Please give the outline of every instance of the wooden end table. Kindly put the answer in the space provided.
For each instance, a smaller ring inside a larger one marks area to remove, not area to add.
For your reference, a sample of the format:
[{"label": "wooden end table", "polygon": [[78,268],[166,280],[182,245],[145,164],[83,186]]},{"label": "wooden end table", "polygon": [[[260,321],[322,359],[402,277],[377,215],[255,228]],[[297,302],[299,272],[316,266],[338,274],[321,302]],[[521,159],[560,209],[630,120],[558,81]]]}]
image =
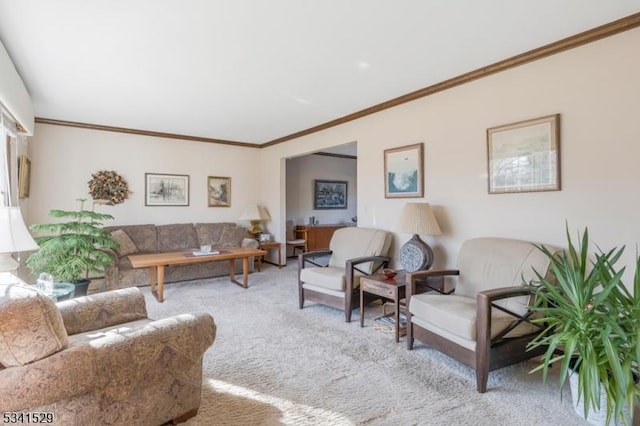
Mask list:
[{"label": "wooden end table", "polygon": [[379,296],[393,301],[395,310],[394,316],[395,324],[395,341],[399,343],[400,304],[400,300],[405,297],[406,289],[406,282],[405,278],[406,274],[404,271],[398,271],[398,273],[393,279],[387,279],[384,274],[376,274],[361,278],[360,285],[360,326],[364,328],[364,294],[367,293]]},{"label": "wooden end table", "polygon": [[[269,241],[265,242],[259,242],[259,249],[264,251],[273,250],[277,250],[278,254],[278,264],[276,265],[280,270],[282,265],[281,258],[281,243],[274,241]],[[264,256],[257,257],[258,263],[258,271],[261,271],[262,262],[273,264],[275,264],[266,260],[264,260]]]},{"label": "wooden end table", "polygon": [[[406,283],[408,273],[403,270],[399,270],[396,276],[388,280],[384,274],[375,274],[370,276],[362,277],[360,283],[360,326],[364,327],[364,294],[367,293],[383,297],[393,302],[395,311],[394,315],[395,327],[395,341],[399,343],[400,319],[400,312],[407,307],[399,302],[406,296]],[[436,291],[442,291],[444,287],[444,281],[435,285],[431,284],[423,285],[418,283],[417,288],[417,292]]]}]

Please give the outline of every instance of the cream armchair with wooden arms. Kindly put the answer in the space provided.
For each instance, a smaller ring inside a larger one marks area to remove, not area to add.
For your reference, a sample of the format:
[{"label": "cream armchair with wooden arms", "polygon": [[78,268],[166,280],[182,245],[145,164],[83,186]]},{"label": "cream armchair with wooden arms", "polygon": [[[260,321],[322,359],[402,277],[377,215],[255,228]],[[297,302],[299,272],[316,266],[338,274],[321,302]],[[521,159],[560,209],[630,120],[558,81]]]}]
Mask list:
[{"label": "cream armchair with wooden arms", "polygon": [[[530,242],[503,238],[476,238],[464,242],[458,256],[458,269],[421,271],[407,275],[407,349],[412,349],[416,339],[454,358],[475,370],[478,393],[486,392],[489,372],[542,354],[544,350],[526,351],[527,344],[541,331],[540,325],[531,323],[531,300],[529,288],[526,284],[535,278],[534,269],[544,276],[549,273],[549,259]],[[426,278],[456,280],[455,287],[450,293],[415,293],[416,282]],[[554,254],[562,249],[545,245]]]},{"label": "cream armchair with wooden arms", "polygon": [[[305,301],[313,301],[344,310],[345,322],[350,322],[353,308],[359,305],[359,289],[360,277],[370,275],[388,266],[390,258],[386,256],[391,245],[393,235],[389,232],[375,229],[355,227],[345,227],[335,231],[330,242],[330,250],[308,252],[298,255],[298,268],[299,306],[302,310]],[[314,258],[324,255],[331,255],[327,266],[315,262]]]}]

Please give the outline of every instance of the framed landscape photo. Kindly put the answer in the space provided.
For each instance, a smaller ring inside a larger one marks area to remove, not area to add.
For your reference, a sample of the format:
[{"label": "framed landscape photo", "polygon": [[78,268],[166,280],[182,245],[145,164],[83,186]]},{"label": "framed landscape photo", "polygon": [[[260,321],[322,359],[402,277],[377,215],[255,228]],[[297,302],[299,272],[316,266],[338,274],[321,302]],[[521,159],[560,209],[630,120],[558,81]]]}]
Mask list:
[{"label": "framed landscape photo", "polygon": [[423,143],[422,143],[384,150],[385,195],[385,198],[422,198],[424,194],[423,147]]},{"label": "framed landscape photo", "polygon": [[145,206],[189,206],[189,176],[185,175],[150,173],[145,173]]},{"label": "framed landscape photo", "polygon": [[314,180],[314,209],[318,210],[331,209],[347,209],[347,191],[348,181],[323,180]]},{"label": "framed landscape photo", "polygon": [[488,194],[545,191],[556,191],[561,189],[560,172],[560,153],[559,114],[537,118],[487,129],[488,173]]},{"label": "framed landscape photo", "polygon": [[208,207],[231,207],[231,177],[208,176],[207,181],[207,187]]}]

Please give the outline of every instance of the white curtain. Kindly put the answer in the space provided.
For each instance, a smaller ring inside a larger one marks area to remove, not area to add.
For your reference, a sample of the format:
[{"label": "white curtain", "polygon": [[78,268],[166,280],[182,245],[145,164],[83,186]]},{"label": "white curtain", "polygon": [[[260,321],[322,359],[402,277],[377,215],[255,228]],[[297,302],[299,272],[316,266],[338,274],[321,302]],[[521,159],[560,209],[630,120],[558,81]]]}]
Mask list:
[{"label": "white curtain", "polygon": [[17,163],[18,133],[15,121],[4,111],[0,109],[0,142],[2,146],[0,148],[0,206],[18,206],[17,185]]}]

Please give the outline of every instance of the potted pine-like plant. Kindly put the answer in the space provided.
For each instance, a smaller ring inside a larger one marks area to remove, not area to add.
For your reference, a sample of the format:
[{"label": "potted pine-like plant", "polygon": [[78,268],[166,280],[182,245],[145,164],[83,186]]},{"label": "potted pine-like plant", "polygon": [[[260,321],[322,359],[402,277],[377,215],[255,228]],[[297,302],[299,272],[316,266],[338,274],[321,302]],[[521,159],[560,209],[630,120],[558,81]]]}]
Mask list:
[{"label": "potted pine-like plant", "polygon": [[57,210],[50,210],[49,216],[67,221],[53,223],[35,224],[30,227],[37,235],[35,239],[40,248],[25,261],[32,273],[37,274],[44,272],[51,274],[55,282],[70,282],[76,286],[75,296],[85,295],[90,282],[89,278],[91,274],[104,272],[104,268],[112,262],[113,256],[109,249],[118,249],[118,244],[112,240],[109,232],[104,230],[101,221],[114,219],[112,215],[94,211],[96,204],[108,204],[99,200],[94,201],[91,211],[83,208],[87,199],[77,199],[80,203],[80,209],[75,211]]},{"label": "potted pine-like plant", "polygon": [[544,325],[544,332],[529,344],[530,349],[542,346],[547,348],[540,365],[532,371],[541,371],[546,382],[550,365],[560,363],[559,377],[561,389],[567,378],[573,382],[572,395],[577,413],[592,423],[629,422],[631,409],[640,395],[640,389],[637,383],[637,374],[640,361],[640,257],[636,257],[636,266],[632,294],[623,282],[625,267],[620,268],[616,265],[624,251],[624,247],[605,252],[599,249],[590,256],[588,229],[585,228],[581,241],[575,246],[567,229],[568,247],[561,256],[555,255],[542,246],[537,248],[550,258],[553,275],[553,279],[548,279],[536,272],[537,278],[531,283],[535,300],[533,310],[537,316],[536,322]]}]

